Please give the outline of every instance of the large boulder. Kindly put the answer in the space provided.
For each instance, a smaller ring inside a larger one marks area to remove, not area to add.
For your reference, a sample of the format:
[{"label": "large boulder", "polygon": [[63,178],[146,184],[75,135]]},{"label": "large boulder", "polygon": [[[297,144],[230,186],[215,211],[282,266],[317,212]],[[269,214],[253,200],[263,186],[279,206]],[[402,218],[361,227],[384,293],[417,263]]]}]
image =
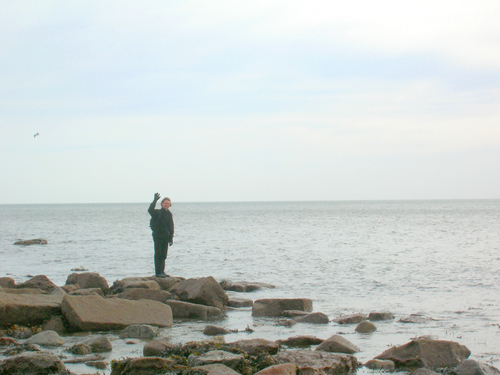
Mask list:
[{"label": "large boulder", "polygon": [[16,288],[20,288],[39,289],[48,292],[50,292],[58,286],[52,282],[47,276],[43,275],[38,275],[31,278],[25,282],[17,285]]},{"label": "large boulder", "polygon": [[308,312],[312,312],[312,300],[307,298],[296,298],[294,299],[261,299],[254,301],[252,308],[252,315],[257,317],[264,316],[277,317],[281,315],[285,310],[296,310]]},{"label": "large boulder", "polygon": [[290,350],[279,353],[276,357],[279,361],[290,363],[294,363],[298,369],[297,373],[304,374],[321,374],[354,373],[357,368],[361,365],[354,356],[346,354],[331,353],[325,352],[315,351],[304,349],[297,350]]},{"label": "large boulder", "polygon": [[391,360],[395,363],[396,368],[417,368],[424,367],[432,369],[447,367],[455,367],[468,358],[471,353],[469,349],[464,346],[452,341],[436,340],[425,338],[420,338],[400,346],[391,348],[374,358],[376,359]]},{"label": "large boulder", "polygon": [[223,314],[221,310],[215,307],[174,300],[166,300],[165,303],[172,309],[173,319],[194,319],[207,320],[211,318],[215,318],[219,317]]},{"label": "large boulder", "polygon": [[0,292],[0,325],[25,325],[30,326],[42,324],[53,316],[61,315],[61,306],[62,296],[27,294],[10,294]]},{"label": "large boulder", "polygon": [[66,281],[66,285],[74,284],[78,284],[81,289],[100,288],[104,294],[109,290],[109,286],[105,278],[101,277],[98,273],[90,272],[86,272],[82,273],[74,273],[68,276]]},{"label": "large boulder", "polygon": [[170,293],[164,290],[155,290],[139,288],[127,288],[121,293],[116,295],[117,297],[126,299],[135,300],[145,299],[158,301],[163,303],[171,297]]},{"label": "large boulder", "polygon": [[30,375],[69,374],[64,365],[56,355],[45,353],[29,353],[8,358],[1,362],[0,363],[0,375]]},{"label": "large boulder", "polygon": [[123,329],[132,324],[148,324],[160,327],[170,327],[173,323],[171,307],[157,301],[145,300],[134,301],[115,298],[104,298],[96,295],[84,296],[71,296],[67,295],[63,297],[62,306],[62,311],[71,328],[75,330],[86,331],[97,331],[116,330]]},{"label": "large boulder", "polygon": [[227,305],[228,297],[226,293],[212,276],[209,277],[186,279],[174,285],[170,290],[173,295],[178,297],[182,301],[209,306],[213,306],[222,310]]},{"label": "large boulder", "polygon": [[321,351],[332,352],[349,354],[353,354],[359,352],[360,352],[360,348],[355,345],[351,342],[345,338],[339,335],[333,335],[318,346],[316,349]]}]

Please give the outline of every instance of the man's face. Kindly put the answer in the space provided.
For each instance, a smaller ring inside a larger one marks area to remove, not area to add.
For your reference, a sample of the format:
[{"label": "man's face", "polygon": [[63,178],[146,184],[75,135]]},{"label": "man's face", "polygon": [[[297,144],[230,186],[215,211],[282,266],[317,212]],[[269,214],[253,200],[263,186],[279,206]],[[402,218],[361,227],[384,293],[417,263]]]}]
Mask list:
[{"label": "man's face", "polygon": [[168,210],[171,205],[171,201],[167,200],[166,200],[162,202],[161,206],[165,209]]}]

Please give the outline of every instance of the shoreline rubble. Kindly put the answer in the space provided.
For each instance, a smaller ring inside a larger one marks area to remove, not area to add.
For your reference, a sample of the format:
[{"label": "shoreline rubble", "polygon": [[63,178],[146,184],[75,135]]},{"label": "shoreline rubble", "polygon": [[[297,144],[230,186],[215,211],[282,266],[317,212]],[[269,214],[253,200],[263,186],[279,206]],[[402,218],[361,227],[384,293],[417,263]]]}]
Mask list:
[{"label": "shoreline rubble", "polygon": [[[79,363],[116,375],[161,373],[188,374],[313,374],[352,373],[363,367],[375,371],[399,371],[412,372],[419,369],[450,372],[462,375],[500,374],[497,368],[469,359],[471,351],[459,343],[424,337],[413,339],[406,344],[390,348],[363,364],[355,356],[361,349],[339,334],[323,339],[308,335],[291,337],[285,340],[270,341],[264,338],[255,338],[227,343],[224,337],[235,331],[211,325],[212,321],[221,319],[240,307],[251,308],[252,317],[269,317],[281,325],[292,325],[296,323],[356,325],[355,332],[371,332],[377,328],[373,322],[396,319],[390,312],[373,312],[368,315],[355,314],[330,320],[325,314],[313,311],[313,301],[307,298],[268,298],[255,301],[227,296],[226,291],[245,292],[275,287],[269,284],[245,282],[235,283],[225,280],[218,282],[211,276],[193,279],[178,277],[130,277],[115,281],[111,287],[98,273],[85,272],[69,274],[65,285],[58,286],[41,274],[19,285],[10,277],[0,277],[0,374],[73,374],[64,366]],[[206,340],[175,344],[159,336],[160,327],[175,327],[176,320],[190,320],[206,321]],[[118,334],[122,340],[146,340],[141,357],[114,359],[109,364],[101,353],[112,352],[114,347],[105,334]],[[65,337],[92,333],[96,333],[98,337],[84,338],[76,344],[66,342]],[[62,347],[69,356],[53,354],[56,347]],[[248,326],[245,332],[252,333],[252,329]]]}]

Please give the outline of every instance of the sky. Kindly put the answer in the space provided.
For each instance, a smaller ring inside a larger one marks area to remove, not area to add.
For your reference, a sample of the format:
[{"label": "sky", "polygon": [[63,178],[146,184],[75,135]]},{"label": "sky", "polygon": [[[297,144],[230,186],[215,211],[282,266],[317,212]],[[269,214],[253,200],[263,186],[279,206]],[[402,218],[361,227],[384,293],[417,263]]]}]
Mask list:
[{"label": "sky", "polygon": [[306,1],[240,1],[228,0],[194,1],[19,0],[3,2],[0,23],[0,204],[150,202],[155,192],[179,202],[446,199],[500,199],[500,2],[496,0],[424,0],[411,2],[398,0]]}]

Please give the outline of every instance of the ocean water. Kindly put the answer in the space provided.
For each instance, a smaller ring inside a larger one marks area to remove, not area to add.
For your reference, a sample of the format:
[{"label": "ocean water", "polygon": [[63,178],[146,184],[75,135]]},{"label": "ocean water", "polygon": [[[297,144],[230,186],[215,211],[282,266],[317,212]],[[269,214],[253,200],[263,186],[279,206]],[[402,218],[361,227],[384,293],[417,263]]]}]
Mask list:
[{"label": "ocean water", "polygon": [[[166,274],[188,278],[213,276],[218,280],[255,281],[273,284],[277,288],[233,295],[254,300],[260,298],[312,298],[314,311],[324,312],[331,319],[347,314],[389,310],[396,316],[395,320],[376,323],[378,330],[369,336],[355,333],[354,326],[297,324],[291,327],[278,326],[273,318],[251,318],[251,309],[229,312],[226,318],[211,324],[242,330],[250,325],[255,333],[237,333],[226,336],[226,342],[259,337],[272,340],[301,335],[313,335],[325,339],[339,332],[362,349],[356,355],[362,363],[392,346],[403,344],[418,336],[427,335],[440,339],[456,341],[470,348],[472,358],[500,367],[500,200],[445,200],[439,201],[366,201],[223,203],[172,203],[176,234],[167,259]],[[17,205],[0,205],[0,276],[10,276],[20,283],[32,275],[45,275],[58,285],[63,285],[73,269],[82,267],[105,277],[110,285],[116,280],[131,276],[148,276],[153,274],[153,247],[147,210],[149,203],[131,204]],[[202,331],[207,322],[176,322],[173,328],[162,329],[162,335],[176,342],[205,339]],[[115,349],[108,359],[141,355],[144,342],[131,346],[111,334]],[[45,238],[49,245],[21,246],[12,245],[17,239]],[[398,320],[417,313],[428,320],[424,323],[403,323]],[[67,367],[78,373],[88,372],[89,368],[82,366]],[[76,342],[79,337],[66,337],[67,343]]]}]

